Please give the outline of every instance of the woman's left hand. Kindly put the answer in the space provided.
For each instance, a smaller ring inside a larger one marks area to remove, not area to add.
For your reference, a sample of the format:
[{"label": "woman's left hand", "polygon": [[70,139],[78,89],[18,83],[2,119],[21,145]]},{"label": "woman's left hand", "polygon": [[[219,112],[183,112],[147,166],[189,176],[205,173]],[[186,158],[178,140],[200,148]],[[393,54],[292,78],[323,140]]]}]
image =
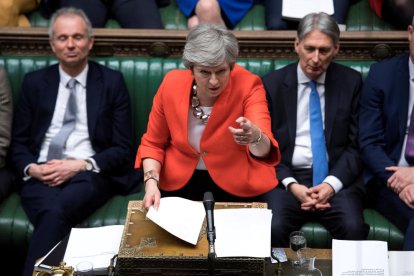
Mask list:
[{"label": "woman's left hand", "polygon": [[230,126],[228,128],[232,135],[236,143],[240,145],[246,145],[257,142],[260,136],[260,129],[249,121],[246,117],[240,117],[236,119],[236,123],[240,124],[240,128],[234,128]]}]

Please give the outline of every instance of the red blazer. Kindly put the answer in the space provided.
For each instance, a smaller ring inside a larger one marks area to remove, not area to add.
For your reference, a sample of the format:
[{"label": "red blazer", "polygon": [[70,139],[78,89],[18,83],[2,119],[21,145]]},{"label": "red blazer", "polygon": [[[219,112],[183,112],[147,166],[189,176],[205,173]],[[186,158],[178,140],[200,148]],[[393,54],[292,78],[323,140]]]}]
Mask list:
[{"label": "red blazer", "polygon": [[[135,168],[140,169],[144,158],[152,158],[158,160],[162,165],[159,184],[161,189],[168,191],[177,190],[183,187],[190,179],[201,155],[208,170],[214,182],[224,190],[233,195],[243,197],[250,197],[262,194],[274,188],[278,183],[274,166],[278,164],[281,158],[278,145],[272,133],[265,91],[260,78],[236,64],[230,74],[230,79],[227,86],[217,99],[214,105],[200,142],[200,154],[188,143],[188,121],[191,89],[194,79],[191,70],[173,70],[166,75],[154,98],[146,133],[143,135],[136,159]],[[270,139],[272,146],[270,157],[263,159],[253,158],[247,146],[242,146],[235,143],[227,126],[240,127],[235,121],[239,116],[245,116],[261,129]]]}]

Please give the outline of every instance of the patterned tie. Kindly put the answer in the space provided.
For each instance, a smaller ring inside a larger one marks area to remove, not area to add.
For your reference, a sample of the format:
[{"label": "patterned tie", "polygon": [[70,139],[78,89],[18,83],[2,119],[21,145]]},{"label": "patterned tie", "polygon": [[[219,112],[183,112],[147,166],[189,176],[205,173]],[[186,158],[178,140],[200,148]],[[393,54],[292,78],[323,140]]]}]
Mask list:
[{"label": "patterned tie", "polygon": [[313,186],[320,184],[325,178],[328,174],[328,163],[326,153],[325,139],[323,125],[319,94],[318,94],[315,81],[310,81],[309,84],[311,91],[309,101],[310,130],[311,140],[311,144],[313,160]]},{"label": "patterned tie", "polygon": [[77,110],[76,101],[76,83],[77,83],[76,79],[70,79],[67,85],[70,91],[70,92],[63,121],[61,130],[53,137],[50,144],[48,153],[47,160],[57,159],[61,159],[62,157],[63,150],[65,146],[67,139],[72,131],[74,130],[76,121],[76,114]]},{"label": "patterned tie", "polygon": [[407,139],[406,143],[405,154],[405,158],[408,164],[410,165],[414,165],[414,111],[414,105],[413,108],[411,112],[410,122],[409,126]]}]

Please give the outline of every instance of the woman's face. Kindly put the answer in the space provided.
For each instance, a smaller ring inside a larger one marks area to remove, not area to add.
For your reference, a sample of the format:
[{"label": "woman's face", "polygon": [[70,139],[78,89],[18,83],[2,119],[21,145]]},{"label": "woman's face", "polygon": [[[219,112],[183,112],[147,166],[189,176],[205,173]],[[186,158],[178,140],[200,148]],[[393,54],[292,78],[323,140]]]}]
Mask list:
[{"label": "woman's face", "polygon": [[[197,86],[197,94],[202,102],[202,104],[206,104],[211,100],[213,100],[220,95],[222,91],[226,88],[229,79],[230,73],[230,67],[228,63],[224,63],[218,66],[212,67],[197,65],[193,66],[193,73]],[[203,100],[208,102],[203,103]]]}]

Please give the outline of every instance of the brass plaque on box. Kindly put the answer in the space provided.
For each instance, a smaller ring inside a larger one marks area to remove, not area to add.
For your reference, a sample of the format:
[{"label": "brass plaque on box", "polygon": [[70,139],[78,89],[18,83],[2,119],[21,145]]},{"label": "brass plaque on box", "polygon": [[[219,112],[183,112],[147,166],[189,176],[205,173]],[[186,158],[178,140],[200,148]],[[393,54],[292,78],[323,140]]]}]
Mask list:
[{"label": "brass plaque on box", "polygon": [[[166,231],[150,220],[146,219],[145,210],[141,201],[129,201],[128,210],[123,235],[116,265],[116,274],[123,275],[207,275],[209,265],[207,257],[208,255],[208,243],[205,230],[205,221],[202,228],[197,245],[193,245],[182,240]],[[229,257],[225,258],[217,258],[214,264],[215,275],[265,275],[266,267],[269,261],[263,258]],[[214,209],[229,208],[267,208],[267,203],[223,203],[217,202]]]}]

